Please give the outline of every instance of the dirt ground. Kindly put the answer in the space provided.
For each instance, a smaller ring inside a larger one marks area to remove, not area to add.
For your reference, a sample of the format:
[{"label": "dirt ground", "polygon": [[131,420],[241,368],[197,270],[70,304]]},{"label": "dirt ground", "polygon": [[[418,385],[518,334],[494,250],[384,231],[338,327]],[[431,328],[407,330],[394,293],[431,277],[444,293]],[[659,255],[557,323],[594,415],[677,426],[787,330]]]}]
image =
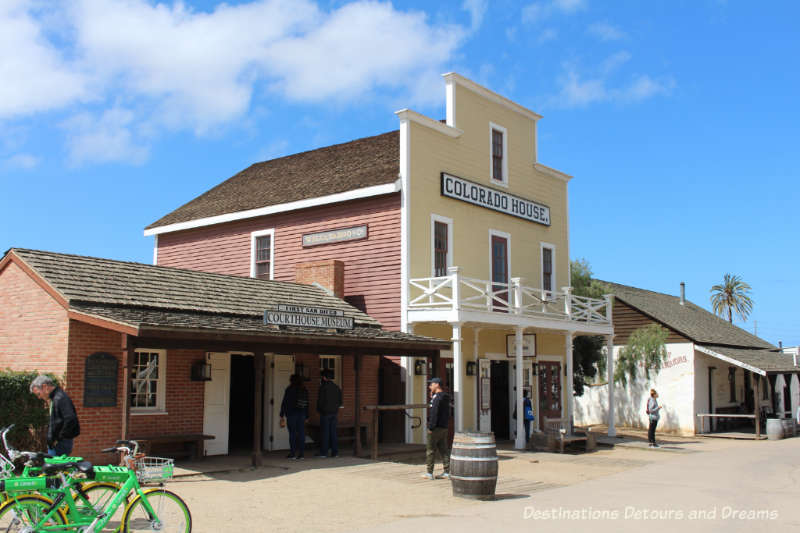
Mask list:
[{"label": "dirt ground", "polygon": [[[248,457],[210,458],[196,465],[185,465],[170,487],[187,501],[192,513],[195,531],[200,533],[224,531],[343,532],[409,517],[435,516],[461,508],[494,503],[453,498],[449,480],[423,480],[424,467],[421,455],[401,462],[367,460],[350,457],[328,458],[307,458],[301,462],[275,455],[267,456],[263,468],[247,468]],[[563,454],[519,451],[500,448],[497,499],[502,500],[527,497],[537,492],[594,479],[661,461],[668,461],[684,453],[700,453],[735,445],[735,441],[671,437],[662,440],[662,449],[648,449],[640,434],[634,433],[619,441],[614,448],[603,447],[592,453]],[[221,472],[190,475],[194,467]]]}]

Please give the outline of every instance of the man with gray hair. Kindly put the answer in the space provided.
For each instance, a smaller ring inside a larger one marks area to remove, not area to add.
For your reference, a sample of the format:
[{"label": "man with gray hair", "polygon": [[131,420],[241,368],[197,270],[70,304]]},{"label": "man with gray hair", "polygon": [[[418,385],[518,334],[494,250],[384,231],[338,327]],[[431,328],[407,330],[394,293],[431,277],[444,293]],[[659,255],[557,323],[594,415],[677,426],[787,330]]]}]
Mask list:
[{"label": "man with gray hair", "polygon": [[30,391],[43,401],[50,401],[50,415],[47,436],[48,453],[54,455],[69,455],[72,451],[74,438],[80,434],[80,427],[74,405],[68,395],[58,385],[53,379],[45,375],[40,374],[31,382]]}]

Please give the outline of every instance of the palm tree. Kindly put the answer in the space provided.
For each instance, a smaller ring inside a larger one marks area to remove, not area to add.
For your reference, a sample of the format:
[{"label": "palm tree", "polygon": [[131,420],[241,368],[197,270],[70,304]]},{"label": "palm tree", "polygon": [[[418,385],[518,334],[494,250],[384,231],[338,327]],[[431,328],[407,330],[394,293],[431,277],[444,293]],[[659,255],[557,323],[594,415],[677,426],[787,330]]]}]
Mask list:
[{"label": "palm tree", "polygon": [[732,323],[732,316],[734,311],[744,321],[746,321],[753,308],[753,302],[749,295],[751,287],[738,276],[725,273],[723,284],[714,285],[711,289],[711,302],[713,310],[716,314],[724,317],[726,312],[730,323]]}]

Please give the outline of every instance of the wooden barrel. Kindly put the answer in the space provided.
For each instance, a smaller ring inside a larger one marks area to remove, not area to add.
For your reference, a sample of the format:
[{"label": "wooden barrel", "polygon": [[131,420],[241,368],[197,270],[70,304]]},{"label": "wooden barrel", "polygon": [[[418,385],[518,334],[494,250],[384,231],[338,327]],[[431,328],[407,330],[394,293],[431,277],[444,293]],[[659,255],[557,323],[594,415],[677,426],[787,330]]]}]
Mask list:
[{"label": "wooden barrel", "polygon": [[489,500],[494,499],[497,480],[498,466],[495,438],[493,433],[455,433],[453,443],[450,460],[450,473],[453,495],[459,497],[483,500]]},{"label": "wooden barrel", "polygon": [[794,419],[788,418],[780,419],[783,429],[784,438],[789,438],[795,436],[795,423]]},{"label": "wooden barrel", "polygon": [[783,426],[780,419],[774,418],[767,418],[766,423],[766,430],[767,436],[769,440],[779,440],[784,438]]}]

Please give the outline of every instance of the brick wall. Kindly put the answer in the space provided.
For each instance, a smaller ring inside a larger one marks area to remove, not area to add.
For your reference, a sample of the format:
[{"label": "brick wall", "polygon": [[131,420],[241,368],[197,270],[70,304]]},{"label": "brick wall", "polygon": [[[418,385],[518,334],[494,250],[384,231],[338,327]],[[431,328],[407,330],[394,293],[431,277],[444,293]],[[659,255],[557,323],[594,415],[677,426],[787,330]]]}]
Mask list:
[{"label": "brick wall", "polygon": [[[113,460],[111,456],[98,451],[111,445],[121,436],[122,418],[122,401],[127,401],[127,397],[123,395],[123,381],[121,334],[112,331],[73,320],[70,324],[69,345],[69,363],[67,373],[67,391],[75,404],[81,426],[81,435],[76,439],[73,453],[94,462],[105,464]],[[128,437],[174,433],[201,433],[203,428],[204,383],[189,381],[191,363],[204,357],[203,351],[167,350],[166,414],[130,414]],[[116,407],[84,407],[84,375],[86,357],[97,352],[108,352],[119,360],[118,383],[118,400]]]},{"label": "brick wall", "polygon": [[[378,404],[378,380],[379,356],[363,356],[362,361],[360,391],[360,406]],[[355,373],[353,366],[353,357],[343,356],[341,360],[343,402],[344,406],[338,417],[339,423],[352,423],[354,419]],[[316,410],[316,405],[320,380],[319,358],[315,355],[301,354],[295,356],[295,362],[309,368],[310,381],[305,383],[309,393],[310,407],[309,411],[311,424],[318,424],[319,419]],[[369,414],[362,411],[361,416],[361,422],[369,422]]]},{"label": "brick wall", "polygon": [[59,377],[64,375],[67,369],[67,348],[68,322],[66,310],[15,263],[11,262],[0,272],[0,369],[51,371]]}]

